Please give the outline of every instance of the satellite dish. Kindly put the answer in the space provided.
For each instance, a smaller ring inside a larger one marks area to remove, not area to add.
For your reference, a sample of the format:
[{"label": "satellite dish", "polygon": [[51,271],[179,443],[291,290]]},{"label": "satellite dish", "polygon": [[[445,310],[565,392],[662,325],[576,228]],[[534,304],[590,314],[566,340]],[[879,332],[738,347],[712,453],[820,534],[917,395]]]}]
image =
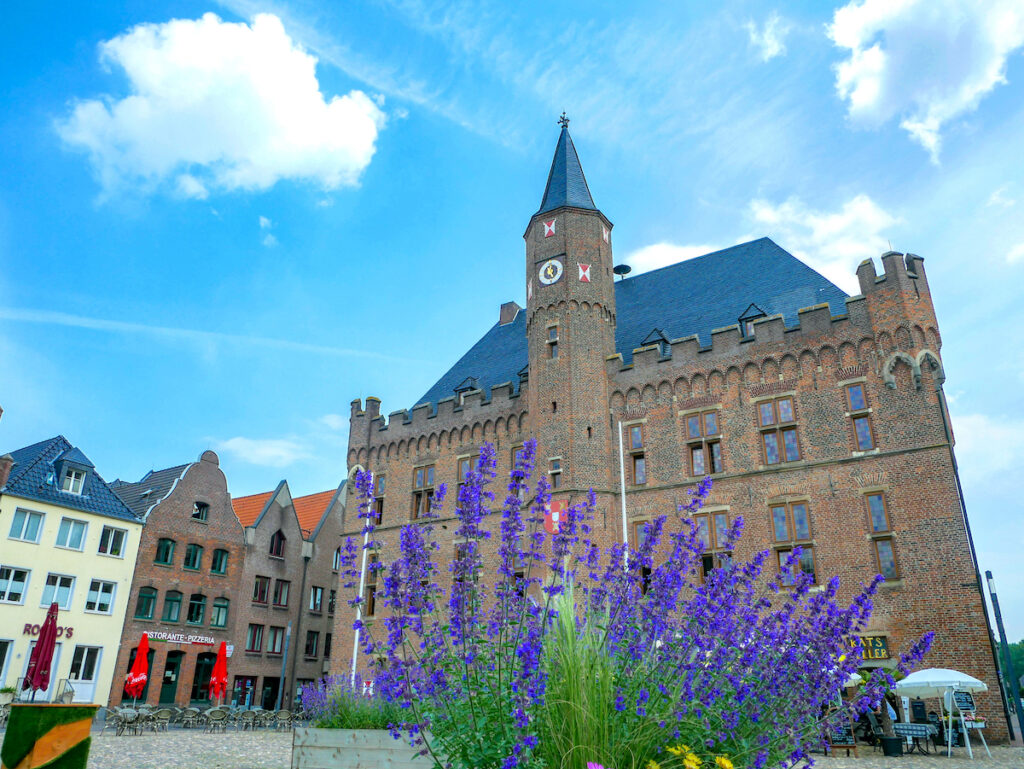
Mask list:
[{"label": "satellite dish", "polygon": [[613,272],[617,275],[621,277],[626,275],[631,272],[632,268],[626,264],[620,264],[613,267]]}]

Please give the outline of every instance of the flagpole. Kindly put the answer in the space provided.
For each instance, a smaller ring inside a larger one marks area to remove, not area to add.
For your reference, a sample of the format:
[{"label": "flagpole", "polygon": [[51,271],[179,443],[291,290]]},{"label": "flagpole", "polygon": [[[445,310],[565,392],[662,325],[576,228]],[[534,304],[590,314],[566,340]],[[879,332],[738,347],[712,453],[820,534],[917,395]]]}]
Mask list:
[{"label": "flagpole", "polygon": [[[359,600],[356,605],[356,625],[352,658],[350,682],[350,688],[355,691],[357,667],[361,629],[362,607],[362,602],[365,585],[367,558],[367,549],[369,538],[369,519],[364,521],[364,532],[358,596]],[[369,475],[369,487],[372,493],[373,483],[372,471]]]},{"label": "flagpole", "polygon": [[629,546],[626,501],[626,492],[624,454],[622,427],[622,423],[620,420],[617,424],[619,449],[620,483],[621,514],[624,549],[623,560],[624,558],[624,569],[628,569],[628,554]]}]

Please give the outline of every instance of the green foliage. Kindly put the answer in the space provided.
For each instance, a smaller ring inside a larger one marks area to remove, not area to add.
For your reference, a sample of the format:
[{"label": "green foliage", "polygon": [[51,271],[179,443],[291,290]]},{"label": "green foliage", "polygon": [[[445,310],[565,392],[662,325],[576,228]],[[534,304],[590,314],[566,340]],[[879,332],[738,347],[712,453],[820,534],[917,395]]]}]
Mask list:
[{"label": "green foliage", "polygon": [[372,729],[383,730],[394,724],[401,723],[402,715],[397,704],[388,702],[378,697],[369,697],[355,694],[346,687],[336,685],[327,692],[325,705],[311,721],[311,726],[323,728],[352,729]]},{"label": "green foliage", "polygon": [[1019,678],[1024,675],[1024,639],[1015,643],[1008,644],[1011,659],[1015,675]]}]

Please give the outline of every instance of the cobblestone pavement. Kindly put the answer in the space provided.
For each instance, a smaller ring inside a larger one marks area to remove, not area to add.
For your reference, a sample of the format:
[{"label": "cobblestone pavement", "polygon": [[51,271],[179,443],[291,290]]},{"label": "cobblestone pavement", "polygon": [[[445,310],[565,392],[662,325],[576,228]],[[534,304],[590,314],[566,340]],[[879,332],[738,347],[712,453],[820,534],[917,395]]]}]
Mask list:
[{"label": "cobblestone pavement", "polygon": [[102,734],[93,733],[87,769],[289,769],[293,734],[289,731],[266,731],[207,734],[200,731],[173,729],[164,733],[115,736],[109,732]]},{"label": "cobblestone pavement", "polygon": [[[174,729],[165,733],[119,736],[93,730],[88,769],[290,769],[292,732],[267,731],[208,734],[199,731]],[[822,769],[1024,769],[1024,747],[992,746],[992,759],[987,758],[981,745],[976,746],[974,761],[968,758],[965,749],[954,749],[953,757],[946,759],[945,753],[926,755],[908,755],[896,758],[888,758],[862,744],[859,748],[859,757],[841,755],[829,757],[815,756],[816,766]]]}]

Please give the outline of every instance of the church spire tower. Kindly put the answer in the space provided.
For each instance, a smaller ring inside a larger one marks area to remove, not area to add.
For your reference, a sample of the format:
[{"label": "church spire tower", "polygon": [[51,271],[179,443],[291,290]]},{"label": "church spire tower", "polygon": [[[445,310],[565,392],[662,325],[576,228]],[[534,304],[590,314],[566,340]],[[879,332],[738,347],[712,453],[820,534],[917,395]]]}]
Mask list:
[{"label": "church spire tower", "polygon": [[609,487],[610,479],[605,477],[609,463],[602,460],[610,448],[606,359],[615,352],[615,289],[612,270],[611,223],[594,203],[564,113],[559,121],[561,128],[539,210],[532,216],[526,231],[527,329],[529,357],[529,408],[534,432],[538,439],[538,465],[543,469],[553,458],[557,459],[565,491],[572,493]]}]

